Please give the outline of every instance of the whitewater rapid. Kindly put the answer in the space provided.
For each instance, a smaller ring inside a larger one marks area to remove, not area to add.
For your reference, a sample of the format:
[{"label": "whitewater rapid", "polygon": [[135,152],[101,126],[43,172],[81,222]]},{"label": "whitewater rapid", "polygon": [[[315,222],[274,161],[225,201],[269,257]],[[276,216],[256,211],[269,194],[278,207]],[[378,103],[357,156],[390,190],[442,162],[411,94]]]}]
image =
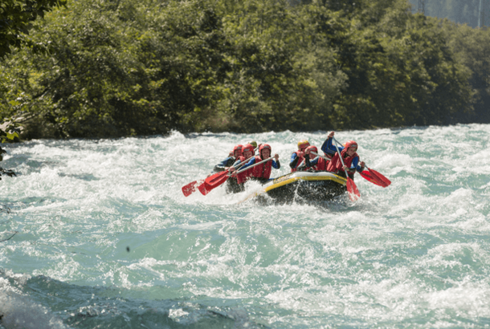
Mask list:
[{"label": "whitewater rapid", "polygon": [[17,172],[17,177],[2,177],[0,195],[0,244],[0,325],[6,328],[141,328],[318,328],[355,327],[482,328],[490,325],[490,204],[490,125],[460,125],[447,127],[430,127],[336,132],[336,138],[342,142],[352,139],[358,141],[361,160],[390,179],[392,183],[387,189],[376,186],[357,175],[355,181],[362,197],[356,203],[343,196],[325,206],[295,204],[262,206],[250,201],[240,203],[248,192],[229,195],[220,187],[205,196],[197,192],[186,198],[180,188],[193,180],[205,178],[235,145],[251,141],[267,142],[280,157],[281,169],[272,171],[273,178],[288,173],[290,156],[299,140],[306,139],[320,148],[328,132],[300,133],[287,132],[254,134],[212,133],[184,135],[178,132],[165,136],[108,140],[38,140],[3,146],[8,152],[0,166]]}]

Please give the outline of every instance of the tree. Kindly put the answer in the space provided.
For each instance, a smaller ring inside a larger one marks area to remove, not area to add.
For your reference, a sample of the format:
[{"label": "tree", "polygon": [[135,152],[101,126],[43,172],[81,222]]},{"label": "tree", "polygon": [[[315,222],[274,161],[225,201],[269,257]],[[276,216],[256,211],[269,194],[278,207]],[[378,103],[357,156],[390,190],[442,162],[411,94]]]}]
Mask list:
[{"label": "tree", "polygon": [[[116,137],[167,133],[173,128],[182,132],[223,131],[246,132],[293,130],[365,129],[412,125],[451,124],[476,118],[472,113],[473,89],[477,90],[478,103],[482,113],[488,101],[488,63],[477,59],[487,55],[488,34],[485,29],[468,39],[456,32],[471,28],[452,27],[435,18],[410,13],[406,0],[319,0],[297,1],[294,7],[289,0],[164,0],[69,0],[67,4],[33,22],[29,34],[30,45],[14,48],[0,65],[0,117],[21,117],[32,122],[29,138],[92,137]],[[36,51],[36,47],[47,51]]]},{"label": "tree", "polygon": [[23,41],[29,44],[29,40],[25,40],[25,34],[28,34],[32,22],[39,17],[44,17],[45,13],[51,10],[55,7],[60,6],[65,4],[67,0],[3,0],[0,4],[0,58],[11,52],[10,51],[10,47],[20,47]]}]

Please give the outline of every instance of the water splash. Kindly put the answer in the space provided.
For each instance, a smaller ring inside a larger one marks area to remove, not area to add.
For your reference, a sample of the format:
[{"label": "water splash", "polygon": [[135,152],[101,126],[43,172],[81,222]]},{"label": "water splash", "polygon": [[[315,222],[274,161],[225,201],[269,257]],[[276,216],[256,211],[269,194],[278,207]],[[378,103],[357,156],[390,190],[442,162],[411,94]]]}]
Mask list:
[{"label": "water splash", "polygon": [[1,273],[0,308],[4,315],[1,324],[6,328],[18,326],[29,327],[38,314],[41,328],[139,327],[144,326],[239,328],[262,327],[284,328],[357,327],[483,327],[489,323],[489,210],[490,180],[488,164],[490,125],[462,125],[449,127],[431,127],[389,130],[339,132],[335,136],[341,141],[355,139],[360,145],[358,153],[367,164],[390,178],[392,185],[384,190],[357,176],[355,180],[363,198],[353,204],[345,198],[322,206],[303,204],[261,206],[253,202],[238,203],[245,198],[246,192],[228,196],[221,187],[204,196],[197,192],[186,198],[181,193],[182,186],[196,179],[205,178],[236,144],[251,141],[268,142],[280,157],[282,169],[272,171],[275,177],[289,172],[288,162],[298,140],[307,139],[316,146],[322,146],[326,132],[300,133],[289,132],[256,134],[182,134],[175,132],[168,136],[106,140],[33,141],[8,146],[3,166],[18,172],[18,177],[2,179],[1,208],[1,238],[19,232],[0,248]]}]

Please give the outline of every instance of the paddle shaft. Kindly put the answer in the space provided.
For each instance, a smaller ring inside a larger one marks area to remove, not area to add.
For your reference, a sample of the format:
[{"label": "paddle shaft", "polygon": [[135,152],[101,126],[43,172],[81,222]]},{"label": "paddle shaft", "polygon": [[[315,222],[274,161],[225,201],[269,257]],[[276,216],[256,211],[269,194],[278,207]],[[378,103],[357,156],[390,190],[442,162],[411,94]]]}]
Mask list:
[{"label": "paddle shaft", "polygon": [[[248,162],[244,160],[245,161],[239,164],[239,165],[235,167],[234,165],[233,165],[229,168],[234,167],[236,168],[234,169],[238,169],[240,168]],[[255,151],[259,148],[258,147],[253,150]]]},{"label": "paddle shaft", "polygon": [[[195,190],[195,185],[199,184],[198,188],[204,196],[205,195],[210,191],[205,192],[207,193],[202,192],[206,190],[205,186],[206,180],[210,177],[212,177],[218,175],[218,177],[223,174],[229,177],[232,175],[228,172],[230,168],[226,170],[220,173],[219,173],[209,176],[203,182],[199,182],[195,181],[188,184],[181,188],[183,192],[186,197],[193,193],[196,189]],[[236,169],[240,168],[247,163],[245,160],[244,162],[239,164],[236,168]],[[217,185],[217,186],[221,185],[221,183]],[[257,149],[256,147],[255,150]]]},{"label": "paddle shaft", "polygon": [[231,166],[233,167],[237,170],[244,166],[248,161],[244,160],[243,162],[237,165],[237,167]]},{"label": "paddle shaft", "polygon": [[[243,161],[242,163],[241,163],[236,167],[234,168],[238,170],[238,169],[242,167],[247,163],[249,162],[247,161],[245,161],[251,159],[249,158]],[[254,152],[257,151],[258,147],[254,149]]]},{"label": "paddle shaft", "polygon": [[[357,197],[361,196],[360,195],[355,184],[351,178],[349,176],[349,172],[344,169],[346,176],[347,181],[346,184],[347,191],[349,192],[349,196],[352,201],[356,201]],[[345,167],[345,164],[343,160],[342,155],[338,147],[338,143],[336,139],[332,137],[334,141],[337,151],[343,167]]]},{"label": "paddle shaft", "polygon": [[309,152],[312,154],[318,156],[326,160],[330,161],[331,159],[325,156],[323,156],[312,151]]},{"label": "paddle shaft", "polygon": [[[345,167],[344,161],[343,160],[342,155],[339,149],[337,143],[338,145],[338,141],[333,137],[332,137],[340,159],[343,167]],[[348,174],[346,171],[346,175],[348,179]]]},{"label": "paddle shaft", "polygon": [[270,157],[266,159],[252,165],[244,169],[240,170],[233,174],[238,174],[249,169],[265,162],[269,161],[273,159],[274,158]]}]

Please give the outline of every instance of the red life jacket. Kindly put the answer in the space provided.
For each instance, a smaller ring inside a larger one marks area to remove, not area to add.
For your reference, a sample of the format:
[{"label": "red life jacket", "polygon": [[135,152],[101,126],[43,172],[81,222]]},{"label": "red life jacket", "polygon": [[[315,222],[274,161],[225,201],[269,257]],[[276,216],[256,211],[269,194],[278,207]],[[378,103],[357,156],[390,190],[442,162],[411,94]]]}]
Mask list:
[{"label": "red life jacket", "polygon": [[304,159],[304,157],[303,156],[299,156],[298,153],[300,151],[297,151],[293,153],[296,154],[299,159],[298,160],[294,169],[293,167],[291,170],[291,172],[296,172],[298,167],[300,166],[298,165],[301,165]]},{"label": "red life jacket", "polygon": [[[256,167],[245,170],[237,175],[237,180],[238,184],[242,184],[246,182],[253,174],[253,169]],[[247,161],[245,162],[249,162],[250,161],[252,157],[246,159],[242,156],[240,156],[239,159],[242,162]],[[241,170],[240,168],[239,170]]]},{"label": "red life jacket", "polygon": [[[269,179],[270,177],[272,165],[272,160],[271,160],[256,166],[252,168],[253,172],[253,177]],[[257,163],[263,160],[260,156],[255,156],[255,163]]]},{"label": "red life jacket", "polygon": [[[336,152],[332,159],[328,164],[326,170],[327,168],[327,171],[336,173],[340,171],[345,171],[342,167],[342,163],[340,159],[339,154],[340,153]],[[351,156],[344,157],[347,151],[347,148],[344,148],[341,152],[343,159],[344,164],[348,167],[350,168],[350,166],[352,162],[355,157],[358,157],[357,153],[355,153]]]},{"label": "red life jacket", "polygon": [[326,171],[327,169],[327,167],[330,162],[322,157],[321,156],[318,160],[317,165],[314,166],[314,170],[319,171]]}]

